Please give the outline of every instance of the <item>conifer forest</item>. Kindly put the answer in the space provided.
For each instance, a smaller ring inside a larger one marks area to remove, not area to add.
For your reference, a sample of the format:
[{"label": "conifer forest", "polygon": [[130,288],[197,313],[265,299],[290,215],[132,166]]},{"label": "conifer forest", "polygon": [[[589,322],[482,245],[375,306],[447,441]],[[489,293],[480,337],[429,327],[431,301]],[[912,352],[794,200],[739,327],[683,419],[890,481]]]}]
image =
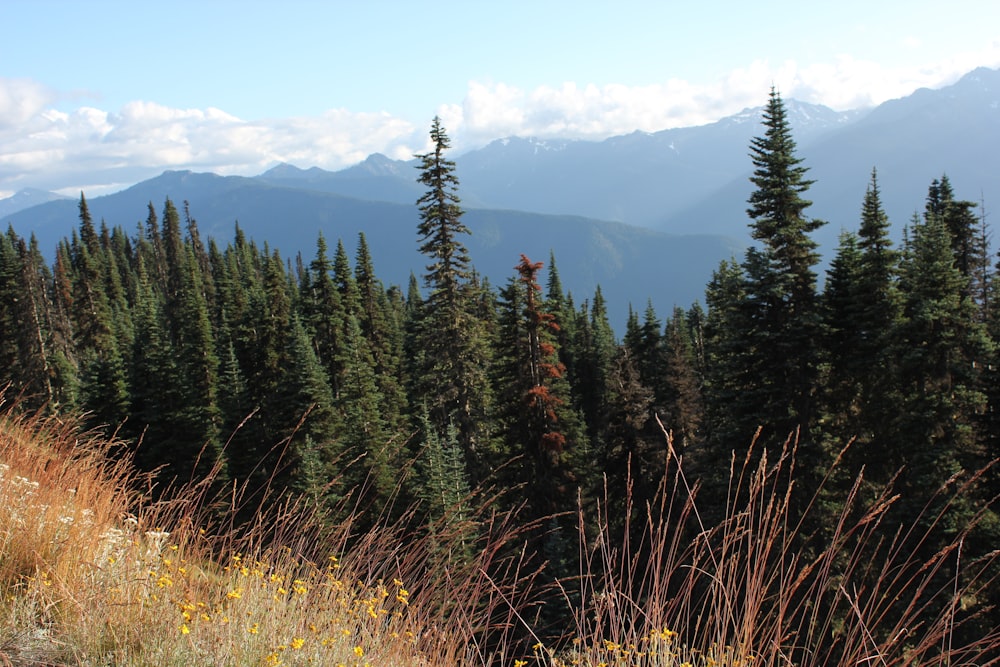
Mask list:
[{"label": "conifer forest", "polygon": [[[1000,625],[997,550],[1000,525],[992,499],[1000,493],[1000,474],[992,462],[1000,453],[1000,285],[982,203],[960,198],[946,174],[928,184],[902,239],[892,239],[874,167],[855,221],[820,221],[809,216],[809,167],[799,156],[781,96],[773,90],[764,109],[763,133],[749,145],[753,191],[745,209],[753,247],[717,267],[701,301],[658,313],[650,303],[633,305],[623,333],[611,328],[602,293],[573,294],[559,281],[559,247],[549,257],[510,257],[510,279],[498,286],[481,277],[466,247],[460,184],[445,129],[436,118],[414,177],[424,189],[414,239],[427,263],[406,285],[383,285],[363,234],[343,240],[318,236],[313,255],[288,256],[235,230],[231,239],[203,238],[187,202],[151,202],[133,230],[93,220],[81,194],[78,225],[53,251],[9,228],[0,237],[0,372],[6,400],[22,411],[71,416],[114,439],[118,454],[145,472],[150,496],[167,497],[177,486],[202,482],[220,524],[251,523],[260,508],[296,499],[319,511],[332,526],[350,514],[359,533],[386,520],[402,522],[417,536],[489,511],[517,513],[525,568],[553,586],[537,607],[538,628],[558,636],[588,542],[603,534],[627,544],[637,598],[660,552],[650,546],[650,522],[666,518],[677,544],[713,538],[701,528],[725,520],[741,492],[732,472],[781,463],[791,543],[780,553],[819,554],[841,549],[824,564],[856,570],[851,599],[861,599],[865,581],[885,581],[894,574],[864,569],[879,549],[899,549],[924,564],[926,602],[909,602],[906,618],[937,619],[946,598],[932,593],[961,584],[966,593],[950,612],[955,636],[978,636]],[[699,511],[683,512],[664,501],[680,461]],[[821,276],[821,253],[810,234],[826,223],[846,229]],[[895,603],[887,597],[874,632],[897,633]],[[873,538],[854,550],[844,518]],[[834,623],[822,644],[835,653],[839,634]]]}]

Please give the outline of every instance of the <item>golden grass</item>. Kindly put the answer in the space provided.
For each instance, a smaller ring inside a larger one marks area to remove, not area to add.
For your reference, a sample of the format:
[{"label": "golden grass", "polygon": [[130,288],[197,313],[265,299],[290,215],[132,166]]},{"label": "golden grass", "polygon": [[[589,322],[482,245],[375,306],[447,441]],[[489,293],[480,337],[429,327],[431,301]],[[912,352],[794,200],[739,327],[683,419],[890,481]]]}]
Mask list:
[{"label": "golden grass", "polygon": [[[475,515],[464,523],[442,524],[434,537],[405,535],[405,524],[383,525],[363,536],[351,536],[349,523],[324,531],[296,506],[280,506],[244,531],[216,534],[198,502],[203,487],[180,490],[171,501],[151,502],[134,491],[143,482],[123,461],[113,462],[107,452],[118,445],[92,437],[79,438],[73,426],[52,418],[28,417],[8,411],[0,419],[0,665],[369,665],[406,666],[484,663],[500,659],[486,654],[513,625],[506,601],[517,603],[532,578],[519,573],[517,558],[508,563],[500,553],[506,535],[518,534],[501,516]],[[473,555],[450,569],[445,550],[463,539]],[[486,572],[506,572],[510,580],[498,587]],[[493,528],[500,532],[500,539],[486,538]],[[488,617],[494,625],[487,630],[481,625]]]},{"label": "golden grass", "polygon": [[[554,602],[525,546],[526,530],[514,513],[495,513],[494,497],[470,497],[461,509],[416,535],[407,516],[356,535],[350,519],[332,527],[291,503],[258,514],[257,523],[239,530],[220,528],[217,512],[206,512],[205,485],[177,490],[156,503],[137,491],[145,482],[120,455],[121,444],[79,433],[73,423],[6,410],[0,418],[0,665],[322,665],[406,667],[462,665],[621,667],[753,667],[757,665],[986,665],[1000,662],[1000,636],[994,627],[963,641],[957,640],[987,590],[995,590],[996,552],[971,563],[962,559],[972,522],[941,551],[922,559],[912,555],[927,533],[885,525],[893,499],[889,490],[865,504],[856,484],[840,522],[821,548],[802,548],[802,524],[790,520],[791,450],[734,465],[728,513],[718,525],[704,526],[697,507],[698,488],[689,484],[677,459],[665,460],[665,483],[656,505],[629,509],[639,528],[630,537],[613,535],[605,516],[580,517],[580,573],[560,585],[575,622],[552,645],[532,637],[540,601]],[[581,528],[586,524],[600,526],[595,535]],[[918,523],[934,529],[934,516]],[[960,499],[964,488],[945,490]]]}]

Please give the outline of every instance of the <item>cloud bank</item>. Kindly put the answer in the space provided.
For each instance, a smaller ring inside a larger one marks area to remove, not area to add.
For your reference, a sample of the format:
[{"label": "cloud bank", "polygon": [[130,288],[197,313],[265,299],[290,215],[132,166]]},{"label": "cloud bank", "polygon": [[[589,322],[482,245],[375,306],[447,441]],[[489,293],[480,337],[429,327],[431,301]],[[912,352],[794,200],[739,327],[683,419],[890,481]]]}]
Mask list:
[{"label": "cloud bank", "polygon": [[[61,95],[32,80],[0,78],[0,197],[9,196],[22,187],[36,187],[75,195],[82,189],[92,196],[124,187],[169,169],[187,169],[253,176],[280,162],[335,170],[354,164],[376,151],[401,160],[427,149],[427,120],[404,119],[386,112],[373,113],[333,108],[319,116],[245,120],[213,107],[201,109],[174,109],[149,101],[132,101],[115,112],[82,105],[65,112],[54,108]],[[839,110],[871,106],[907,94],[920,87],[945,86],[976,66],[1000,67],[1000,43],[988,50],[961,55],[930,67],[889,68],[843,56],[832,63],[807,65],[755,61],[714,82],[699,84],[677,79],[641,86],[603,85],[569,82],[526,90],[503,82],[470,81],[462,103],[444,103],[437,109],[458,153],[510,135],[595,140],[639,130],[652,131],[707,123],[763,103],[772,84],[786,97],[826,105]]]}]

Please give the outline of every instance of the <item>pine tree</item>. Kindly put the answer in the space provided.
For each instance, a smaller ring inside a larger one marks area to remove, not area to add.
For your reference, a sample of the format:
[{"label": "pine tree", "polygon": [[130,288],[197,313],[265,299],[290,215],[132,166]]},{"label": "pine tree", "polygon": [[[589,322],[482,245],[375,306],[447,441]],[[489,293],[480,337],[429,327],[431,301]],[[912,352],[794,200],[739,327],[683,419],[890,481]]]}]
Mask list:
[{"label": "pine tree", "polygon": [[102,250],[85,198],[82,193],[79,205],[79,235],[74,234],[71,250],[73,282],[74,329],[80,367],[80,405],[89,415],[89,423],[95,426],[117,427],[127,415],[128,402],[126,366],[115,335],[113,312],[106,288],[107,268]]},{"label": "pine tree", "polygon": [[823,466],[821,454],[809,441],[815,415],[815,397],[818,358],[819,310],[817,306],[815,264],[819,261],[815,242],[808,236],[824,223],[805,216],[810,203],[802,197],[811,184],[797,155],[784,105],[779,94],[773,89],[763,115],[765,134],[751,141],[751,157],[755,169],[750,180],[756,188],[748,200],[751,234],[760,244],[748,250],[743,263],[745,282],[738,344],[744,348],[745,383],[733,397],[734,434],[744,441],[727,443],[726,447],[745,448],[756,426],[763,426],[765,442],[775,443],[797,434],[802,446],[799,457],[807,469]]},{"label": "pine tree", "polygon": [[[621,490],[631,487],[631,500],[639,507],[646,507],[646,503],[652,501],[666,468],[667,441],[652,418],[654,397],[654,392],[643,383],[627,346],[618,350],[609,370],[606,392],[606,415],[600,442],[600,467],[609,489]],[[610,495],[608,513],[610,525],[615,534],[621,534],[627,527],[627,521],[631,518],[625,505],[626,494],[615,491]]]},{"label": "pine tree", "polygon": [[347,315],[345,344],[345,369],[339,402],[341,431],[340,444],[348,461],[358,459],[355,469],[347,471],[348,485],[356,488],[361,505],[377,512],[386,510],[394,495],[402,467],[401,444],[393,435],[382,412],[383,396],[378,386],[378,376],[368,343],[362,333],[362,329],[355,315]]},{"label": "pine tree", "polygon": [[453,426],[446,430],[443,438],[438,435],[435,428],[431,425],[428,411],[424,408],[419,415],[420,432],[423,436],[421,454],[416,463],[417,479],[421,480],[413,495],[422,502],[428,525],[439,525],[445,530],[454,525],[464,522],[467,517],[467,504],[470,494],[470,487],[467,475],[464,454]]},{"label": "pine tree", "polygon": [[28,382],[22,357],[20,339],[23,328],[23,310],[21,306],[20,279],[22,268],[14,243],[18,239],[10,227],[7,234],[0,236],[0,366],[1,372],[0,381],[5,387],[8,382],[12,383],[13,393],[24,391]]},{"label": "pine tree", "polygon": [[[696,364],[687,317],[683,309],[676,307],[666,325],[663,338],[662,353],[664,368],[657,402],[663,409],[662,419],[664,426],[672,432],[674,449],[681,454],[700,444],[702,438],[701,427],[704,417],[704,412],[701,381],[696,370]],[[648,387],[650,382],[644,382]]]},{"label": "pine tree", "polygon": [[[959,470],[975,470],[985,462],[984,453],[980,450],[976,414],[983,410],[986,401],[979,380],[984,361],[991,354],[993,346],[975,313],[976,308],[965,288],[967,283],[951,252],[952,238],[942,218],[932,214],[921,224],[915,224],[902,266],[903,316],[897,343],[901,378],[902,404],[896,414],[898,418],[895,457],[899,464],[906,463],[910,469],[909,478],[913,489],[932,490]],[[920,493],[912,501],[919,502]]]},{"label": "pine tree", "polygon": [[925,220],[933,217],[939,219],[948,230],[951,248],[955,261],[956,267],[963,278],[963,295],[971,297],[980,293],[976,284],[978,267],[982,265],[987,251],[978,232],[978,219],[974,212],[977,206],[976,202],[955,200],[953,189],[947,176],[942,176],[940,180],[934,180],[929,188],[924,215]]},{"label": "pine tree", "polygon": [[576,370],[575,385],[579,407],[584,416],[592,445],[598,451],[601,447],[601,442],[607,423],[607,409],[609,382],[617,350],[617,345],[607,314],[606,304],[600,286],[596,287],[592,304],[582,303],[578,318],[577,337],[574,348]]},{"label": "pine tree", "polygon": [[479,448],[489,436],[484,432],[489,400],[487,375],[488,351],[481,319],[475,316],[476,305],[469,256],[460,236],[470,234],[462,219],[463,213],[457,193],[458,184],[454,163],[444,156],[450,144],[439,118],[435,118],[430,132],[433,148],[431,152],[419,156],[419,182],[427,187],[426,193],[418,199],[420,251],[430,259],[424,279],[429,292],[423,306],[416,342],[423,354],[423,366],[413,378],[417,385],[417,402],[427,401],[432,424],[440,438],[450,424],[454,424],[469,465],[473,468],[481,467]]},{"label": "pine tree", "polygon": [[[293,310],[289,284],[280,255],[276,251],[263,262],[263,274],[251,288],[246,318],[235,334],[237,354],[246,379],[249,407],[260,409],[238,435],[236,469],[249,479],[251,490],[268,487],[277,492],[298,491],[316,495],[305,481],[315,480],[315,461],[329,467],[337,457],[339,449],[336,439],[338,423],[333,396],[326,376],[313,351],[300,319]],[[310,469],[304,480],[303,459]],[[308,447],[318,450],[307,455],[303,451]]]},{"label": "pine tree", "polygon": [[719,264],[706,288],[706,303],[707,311],[704,328],[704,372],[706,407],[706,433],[712,451],[705,458],[705,472],[709,473],[710,461],[729,461],[731,451],[749,443],[757,427],[747,416],[736,412],[742,392],[752,381],[750,374],[750,350],[744,343],[743,336],[749,325],[745,322],[747,312],[743,305],[746,299],[746,279],[742,268],[734,258]]},{"label": "pine tree", "polygon": [[[903,295],[903,317],[897,329],[896,351],[900,382],[900,400],[892,413],[893,438],[885,440],[885,455],[902,470],[894,486],[901,497],[887,523],[908,525],[919,515],[920,529],[929,532],[914,548],[918,558],[931,558],[971,525],[974,516],[982,520],[963,541],[963,563],[972,561],[995,548],[997,517],[986,501],[992,492],[975,480],[954,503],[933,494],[946,486],[969,481],[972,473],[982,468],[995,454],[984,450],[981,429],[987,401],[981,374],[995,349],[977,315],[977,307],[967,289],[969,283],[952,251],[954,237],[941,216],[929,215],[922,221],[915,219],[901,263],[900,291]],[[946,559],[931,586],[949,586],[957,574],[950,559]]]},{"label": "pine tree", "polygon": [[895,471],[885,456],[891,437],[886,415],[894,413],[900,402],[897,367],[893,356],[893,337],[899,325],[900,313],[900,297],[898,289],[898,253],[893,249],[889,234],[890,224],[882,207],[876,172],[874,168],[863,200],[859,233],[845,236],[830,271],[824,296],[827,364],[825,429],[832,440],[832,446],[841,446],[853,437],[856,442],[848,456],[855,470],[863,464],[871,471],[869,477],[886,481]]},{"label": "pine tree", "polygon": [[67,405],[67,386],[72,384],[74,372],[70,364],[72,357],[69,334],[60,326],[52,292],[53,276],[46,265],[38,246],[37,238],[32,234],[29,244],[19,238],[17,250],[21,266],[20,281],[24,315],[24,325],[22,333],[22,353],[25,359],[25,367],[33,385],[32,392],[36,397],[33,407],[46,406],[48,410],[57,413]]},{"label": "pine tree", "polygon": [[162,296],[153,288],[153,279],[148,275],[145,260],[141,255],[137,261],[138,280],[134,303],[135,332],[130,373],[130,418],[126,426],[127,434],[136,440],[143,439],[135,460],[141,468],[148,471],[160,469],[168,480],[181,476],[186,480],[191,472],[189,466],[196,452],[175,448],[169,415],[177,409],[181,384],[173,348],[170,343]]},{"label": "pine tree", "polygon": [[857,435],[863,428],[860,423],[863,397],[861,387],[864,358],[859,353],[859,346],[866,329],[857,321],[862,295],[860,291],[861,257],[856,233],[842,232],[837,253],[830,266],[823,298],[824,328],[823,348],[826,354],[826,372],[824,380],[824,430],[844,442]]},{"label": "pine tree", "polygon": [[[501,335],[498,347],[499,392],[504,392],[505,433],[508,437],[510,454],[525,456],[536,499],[535,508],[543,516],[557,511],[559,484],[566,486],[571,475],[568,469],[569,451],[579,443],[582,435],[570,405],[569,387],[564,375],[565,368],[559,360],[556,336],[559,329],[554,316],[545,309],[536,277],[543,263],[532,262],[523,254],[515,269],[519,274],[502,293]],[[564,487],[561,500],[573,502],[573,493]]]},{"label": "pine tree", "polygon": [[136,328],[136,343],[129,346],[135,356],[130,393],[136,415],[132,429],[143,429],[143,445],[139,456],[147,469],[157,469],[161,477],[168,482],[178,477],[183,480],[203,478],[221,464],[224,473],[215,479],[220,484],[225,482],[221,437],[223,416],[218,403],[219,363],[201,266],[193,244],[182,239],[179,213],[168,198],[164,206],[161,244],[164,251],[162,270],[167,277],[161,294],[155,293],[141,255],[137,300],[142,303],[137,309],[143,321]]},{"label": "pine tree", "polygon": [[386,424],[393,429],[400,428],[406,400],[401,378],[400,364],[402,339],[399,322],[394,321],[387,293],[380,280],[376,277],[365,234],[360,232],[355,265],[355,280],[360,302],[360,310],[357,317],[361,330],[361,340],[367,343],[371,353],[375,378],[382,400],[379,412]]},{"label": "pine tree", "polygon": [[550,567],[558,575],[568,574],[566,567],[571,555],[568,549],[574,524],[566,519],[575,510],[580,481],[580,445],[585,442],[585,433],[570,400],[570,390],[558,352],[556,337],[559,328],[554,316],[546,310],[537,277],[543,263],[530,261],[523,253],[515,268],[517,274],[502,291],[495,367],[499,417],[505,446],[501,454],[514,459],[497,461],[501,485],[510,489],[526,482],[524,516],[529,520],[544,520],[546,529],[535,535],[538,549],[549,557]]},{"label": "pine tree", "polygon": [[310,263],[308,273],[308,285],[303,288],[301,296],[301,304],[303,320],[312,341],[315,354],[326,373],[335,398],[339,396],[344,367],[344,335],[347,315],[341,294],[333,278],[333,266],[327,254],[327,244],[324,236],[320,234],[317,240],[317,251],[314,260]]},{"label": "pine tree", "polygon": [[52,334],[56,352],[54,362],[58,379],[58,405],[67,410],[75,409],[78,405],[79,397],[79,368],[77,351],[75,347],[72,316],[73,306],[72,282],[70,272],[71,261],[69,244],[65,240],[57,246],[52,275],[51,303],[52,307]]},{"label": "pine tree", "polygon": [[656,404],[661,406],[665,391],[664,383],[666,367],[666,361],[662,329],[663,325],[656,313],[651,300],[647,304],[641,323],[638,314],[629,309],[629,319],[630,323],[622,343],[629,349],[630,355],[644,385],[653,390]]}]

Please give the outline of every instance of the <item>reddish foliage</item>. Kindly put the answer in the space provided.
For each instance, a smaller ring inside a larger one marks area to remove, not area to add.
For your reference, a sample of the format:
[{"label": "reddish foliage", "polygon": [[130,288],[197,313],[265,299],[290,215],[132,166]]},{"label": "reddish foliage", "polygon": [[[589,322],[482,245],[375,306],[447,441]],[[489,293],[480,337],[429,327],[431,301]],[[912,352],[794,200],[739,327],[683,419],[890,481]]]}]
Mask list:
[{"label": "reddish foliage", "polygon": [[566,438],[562,433],[550,431],[544,434],[541,439],[542,449],[549,452],[560,453],[563,451],[566,442]]}]

